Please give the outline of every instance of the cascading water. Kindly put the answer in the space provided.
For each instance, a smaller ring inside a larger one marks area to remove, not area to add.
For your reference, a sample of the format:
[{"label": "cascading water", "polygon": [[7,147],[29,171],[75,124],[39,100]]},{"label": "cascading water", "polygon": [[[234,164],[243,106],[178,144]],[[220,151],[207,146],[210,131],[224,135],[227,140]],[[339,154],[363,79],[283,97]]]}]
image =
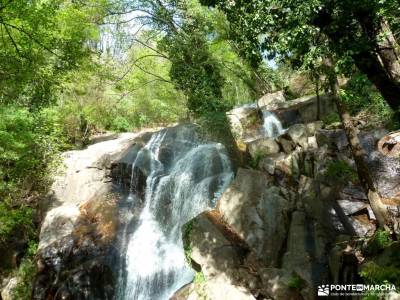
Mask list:
[{"label": "cascading water", "polygon": [[185,125],[166,129],[154,134],[150,140],[137,154],[132,160],[132,171],[130,192],[128,196],[128,201],[140,201],[138,191],[138,177],[140,173],[147,175],[146,182],[143,209],[137,222],[133,225],[128,222],[123,232],[128,235],[126,244],[121,246],[126,248],[126,255],[119,281],[118,300],[167,300],[178,289],[193,280],[194,273],[187,265],[183,249],[182,234],[182,226],[202,212],[215,205],[217,199],[233,178],[230,162],[225,149],[221,144],[200,144],[197,139],[194,126]]},{"label": "cascading water", "polygon": [[267,110],[262,110],[263,122],[263,134],[267,137],[275,138],[283,134],[285,131],[283,128],[281,121],[279,120],[275,114]]}]

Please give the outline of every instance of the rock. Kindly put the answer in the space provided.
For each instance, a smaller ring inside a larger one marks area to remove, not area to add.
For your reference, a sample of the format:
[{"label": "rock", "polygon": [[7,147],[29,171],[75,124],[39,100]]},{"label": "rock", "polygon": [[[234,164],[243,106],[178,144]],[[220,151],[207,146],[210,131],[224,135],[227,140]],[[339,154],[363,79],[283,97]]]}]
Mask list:
[{"label": "rock", "polygon": [[281,137],[276,138],[277,143],[281,146],[283,150],[286,154],[290,154],[295,148],[296,146],[294,142],[289,139],[282,137],[284,136],[279,136]]},{"label": "rock", "polygon": [[42,226],[40,234],[40,240],[38,249],[40,250],[50,246],[53,243],[71,234],[76,226],[78,218],[80,214],[79,208],[76,206],[72,206],[64,205],[57,208],[53,209],[47,214]]},{"label": "rock", "polygon": [[296,144],[301,146],[302,148],[307,149],[308,143],[308,135],[307,126],[303,124],[295,124],[288,128],[285,135],[283,136],[288,136],[292,142],[293,141]]},{"label": "rock", "polygon": [[331,284],[355,284],[360,282],[360,278],[359,274],[358,269],[359,262],[354,252],[349,250],[348,246],[351,239],[349,236],[339,236],[336,245],[331,250],[329,254],[329,267],[332,280],[328,282]]},{"label": "rock", "polygon": [[361,201],[340,200],[339,200],[337,202],[342,209],[345,214],[347,215],[351,215],[360,211],[367,208],[367,204]]},{"label": "rock", "polygon": [[[268,266],[273,266],[277,264],[280,256],[280,252],[285,242],[288,228],[288,213],[292,208],[294,204],[290,199],[285,199],[282,195],[278,187],[268,186],[268,177],[263,173],[258,171],[243,169],[239,169],[235,180],[222,196],[219,202],[219,209],[224,219],[248,244],[265,263]],[[270,243],[271,239],[275,242]]]},{"label": "rock", "polygon": [[6,278],[3,282],[2,284],[3,288],[1,290],[0,295],[0,299],[5,300],[14,300],[15,298],[13,294],[15,289],[18,285],[18,278],[14,277],[10,278]]},{"label": "rock", "polygon": [[264,155],[274,154],[279,152],[279,146],[274,139],[270,138],[261,138],[248,143],[248,149],[251,156],[254,159],[260,156],[266,156]]},{"label": "rock", "polygon": [[227,116],[230,123],[231,131],[233,136],[237,142],[243,142],[255,139],[259,137],[262,123],[259,110],[257,108],[256,104],[248,104],[240,107],[235,108],[227,112]]},{"label": "rock", "polygon": [[309,136],[314,136],[319,129],[320,131],[323,127],[323,122],[321,121],[316,121],[314,122],[313,122],[306,124],[307,130]]},{"label": "rock", "polygon": [[119,136],[119,134],[118,133],[110,132],[105,132],[107,133],[97,134],[93,136],[89,138],[91,139],[89,140],[90,144],[94,144],[107,141],[113,140],[118,138]]},{"label": "rock", "polygon": [[299,291],[291,287],[292,282],[295,275],[287,270],[275,268],[264,268],[259,271],[260,276],[264,286],[269,296],[276,300],[290,300],[301,299],[300,294],[299,296]]},{"label": "rock", "polygon": [[348,141],[345,132],[342,130],[329,130],[321,129],[316,132],[316,137],[319,148],[320,147],[327,145],[330,150],[339,151],[343,151],[349,146]]},{"label": "rock", "polygon": [[368,199],[362,187],[360,186],[350,185],[348,185],[342,189],[339,194],[340,197],[344,199],[361,200],[366,200]]},{"label": "rock", "polygon": [[215,278],[207,281],[204,288],[207,299],[214,300],[224,300],[222,299],[231,300],[256,300],[256,298],[247,290],[243,287],[239,286],[236,286],[221,278]]},{"label": "rock", "polygon": [[[308,123],[313,122],[317,120],[317,97],[313,96],[305,96],[293,100],[287,101],[279,105],[273,112],[278,115],[280,120],[282,120],[283,124],[287,127],[297,123]],[[336,106],[333,99],[330,95],[321,95],[320,99],[321,101],[321,106],[320,117],[324,117],[336,111]]]},{"label": "rock", "polygon": [[242,253],[241,249],[231,244],[213,224],[206,218],[202,214],[195,219],[192,231],[190,237],[192,253],[191,251],[191,258],[201,266],[201,270],[205,277],[205,284],[201,289],[201,295],[198,294],[198,289],[194,286],[187,299],[210,299],[216,300],[223,299],[253,300],[255,299],[246,287],[241,283],[245,277],[240,271],[240,266],[243,264],[246,253]]},{"label": "rock", "polygon": [[384,136],[384,137],[379,140],[378,145],[378,149],[382,154],[390,157],[394,157],[398,158],[400,155],[400,131],[397,131]]},{"label": "rock", "polygon": [[285,96],[283,91],[277,91],[279,92],[269,93],[260,98],[257,102],[257,103],[258,108],[263,108],[267,110],[273,110],[279,107],[279,105],[285,102],[286,102]]},{"label": "rock", "polygon": [[350,217],[349,220],[357,236],[362,237],[372,236],[376,230],[376,226],[370,222],[367,214],[366,214],[354,217]]},{"label": "rock", "polygon": [[276,154],[272,154],[265,157],[260,160],[258,168],[267,172],[271,175],[275,174],[274,173],[277,162],[281,161],[281,160],[285,159],[286,155],[282,153],[278,153]]},{"label": "rock", "polygon": [[368,165],[370,169],[371,174],[377,186],[378,191],[381,196],[385,198],[392,199],[393,204],[399,207],[400,203],[400,159],[398,158],[386,156],[382,154],[378,151],[369,152],[368,159]]},{"label": "rock", "polygon": [[112,244],[115,239],[116,228],[118,227],[118,220],[114,198],[110,194],[113,184],[109,177],[113,161],[120,159],[129,146],[135,143],[135,138],[142,138],[136,133],[121,134],[117,139],[101,142],[90,146],[85,150],[67,152],[63,155],[65,167],[61,169],[56,177],[46,204],[41,208],[47,212],[41,227],[39,246],[37,258],[39,269],[33,291],[33,299],[46,299],[56,294],[69,299],[109,299],[113,297],[115,280],[113,266],[111,262],[116,256],[115,248]]},{"label": "rock", "polygon": [[308,137],[307,142],[308,145],[307,145],[306,149],[310,150],[314,150],[318,149],[318,144],[315,136],[310,136],[312,137]]},{"label": "rock", "polygon": [[286,155],[281,159],[276,161],[276,169],[282,172],[287,175],[296,177],[300,174],[299,163],[299,155],[301,148],[295,148],[297,149],[291,152],[291,153]]},{"label": "rock", "polygon": [[292,215],[289,233],[287,243],[287,250],[284,256],[282,265],[284,269],[295,272],[308,283],[308,285],[314,289],[322,282],[327,281],[327,271],[326,266],[327,262],[325,250],[327,245],[327,241],[324,232],[320,226],[307,216],[305,212],[301,211],[294,211]]}]

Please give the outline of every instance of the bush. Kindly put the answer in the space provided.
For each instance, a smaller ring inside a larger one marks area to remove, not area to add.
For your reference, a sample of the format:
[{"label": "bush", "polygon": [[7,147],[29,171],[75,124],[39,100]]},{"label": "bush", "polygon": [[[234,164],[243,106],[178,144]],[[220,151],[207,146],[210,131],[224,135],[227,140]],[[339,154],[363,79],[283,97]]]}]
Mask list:
[{"label": "bush", "polygon": [[358,176],[356,172],[346,161],[340,160],[334,160],[336,161],[331,161],[327,164],[327,168],[325,172],[325,174],[326,178],[339,184],[343,185],[348,183],[351,182],[355,183],[358,179]]},{"label": "bush", "polygon": [[34,280],[37,272],[37,268],[35,262],[35,256],[37,252],[37,248],[38,246],[36,242],[32,241],[29,242],[27,252],[18,269],[16,275],[18,279],[18,283],[16,287],[13,291],[13,295],[15,299],[26,300],[31,299],[31,295],[33,287]]},{"label": "bush", "polygon": [[379,125],[383,125],[394,130],[400,127],[399,121],[380,93],[371,83],[365,75],[357,73],[353,76],[341,91],[341,97],[346,107],[351,114],[365,114],[367,123],[373,128]]},{"label": "bush", "polygon": [[0,199],[10,198],[15,199],[33,190],[40,191],[46,186],[46,181],[50,166],[63,143],[62,132],[56,115],[50,110],[44,110],[33,114],[26,109],[12,106],[0,107]]},{"label": "bush", "polygon": [[121,116],[117,116],[113,121],[110,129],[114,131],[121,132],[126,132],[130,130],[131,128],[131,126],[128,120],[125,118]]},{"label": "bush", "polygon": [[33,220],[33,210],[29,206],[35,205],[30,199],[29,204],[24,202],[27,198],[45,192],[50,184],[49,175],[55,164],[60,150],[64,146],[61,126],[58,121],[58,116],[54,111],[47,109],[31,112],[24,108],[13,106],[2,106],[0,110],[0,241],[4,241],[13,231],[18,229],[29,234],[34,230]]}]

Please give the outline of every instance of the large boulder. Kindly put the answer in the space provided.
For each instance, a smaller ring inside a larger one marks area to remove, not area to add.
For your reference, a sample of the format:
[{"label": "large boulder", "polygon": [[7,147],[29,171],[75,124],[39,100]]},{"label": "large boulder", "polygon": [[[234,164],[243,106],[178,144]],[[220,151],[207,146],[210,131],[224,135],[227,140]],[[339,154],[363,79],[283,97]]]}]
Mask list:
[{"label": "large boulder", "polygon": [[78,151],[71,151],[64,154],[64,166],[59,170],[46,203],[42,207],[43,212],[47,212],[42,224],[37,258],[38,270],[33,293],[33,299],[47,299],[56,295],[61,299],[111,299],[114,294],[114,286],[116,282],[113,263],[111,258],[116,257],[114,243],[119,222],[116,201],[112,194],[113,184],[110,178],[110,168],[114,161],[120,159],[126,149],[133,144],[138,135],[129,133],[121,135],[117,138],[92,145],[86,149]]},{"label": "large boulder", "polygon": [[262,121],[260,116],[260,112],[255,104],[248,104],[240,107],[235,108],[227,112],[227,116],[230,123],[231,130],[232,134],[237,141],[242,143],[251,140],[255,139],[260,136],[262,128]]},{"label": "large boulder", "polygon": [[248,150],[250,154],[250,156],[254,159],[271,154],[275,154],[279,152],[280,148],[276,141],[272,138],[259,138],[248,143]]},{"label": "large boulder", "polygon": [[[218,206],[221,213],[224,219],[247,243],[264,262],[268,266],[274,266],[278,264],[280,255],[285,243],[289,222],[288,213],[293,208],[294,202],[289,193],[282,192],[280,188],[268,185],[269,178],[262,172],[245,169],[239,169],[235,180],[222,196]],[[290,197],[284,197],[285,194]]]},{"label": "large boulder", "polygon": [[295,124],[288,128],[285,134],[285,136],[289,137],[291,141],[297,145],[301,146],[302,148],[307,149],[308,143],[308,129],[306,125],[302,124]]},{"label": "large boulder", "polygon": [[179,292],[173,299],[179,299],[179,294],[186,293],[186,297],[181,299],[203,299],[218,300],[222,299],[255,300],[254,296],[251,293],[243,280],[247,281],[247,286],[250,282],[254,282],[254,278],[245,279],[251,275],[242,273],[241,268],[244,261],[245,255],[238,246],[233,245],[221,232],[216,226],[202,214],[193,221],[193,225],[190,237],[191,259],[200,265],[202,274],[205,282],[200,285],[196,283],[190,286],[183,291]]},{"label": "large boulder", "polygon": [[257,104],[258,108],[263,109],[269,110],[273,110],[277,108],[285,102],[286,102],[286,99],[283,91],[278,91],[273,93],[269,93],[260,98],[257,102]]},{"label": "large boulder", "polygon": [[[312,122],[317,120],[317,112],[318,108],[316,96],[306,96],[281,103],[273,112],[277,114],[279,118],[283,122],[285,126],[289,126],[293,124],[300,123],[307,123]],[[336,111],[336,107],[332,97],[329,95],[320,95],[320,117],[322,118]]]}]

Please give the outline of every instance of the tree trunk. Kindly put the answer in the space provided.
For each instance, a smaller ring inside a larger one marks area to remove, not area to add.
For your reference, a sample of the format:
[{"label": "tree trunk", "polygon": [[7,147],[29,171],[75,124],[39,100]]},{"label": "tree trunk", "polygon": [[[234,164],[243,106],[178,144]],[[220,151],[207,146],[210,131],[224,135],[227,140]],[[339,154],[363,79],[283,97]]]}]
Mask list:
[{"label": "tree trunk", "polygon": [[379,226],[393,233],[393,223],[386,207],[382,202],[370,173],[366,158],[366,154],[361,145],[358,135],[358,129],[354,127],[351,121],[350,114],[345,109],[341,102],[338,92],[338,82],[335,74],[330,79],[330,84],[332,96],[334,97],[344,130],[348,139],[357,170],[358,176],[362,186],[368,198],[371,208],[377,219]]},{"label": "tree trunk", "polygon": [[364,53],[359,53],[353,56],[355,63],[359,70],[365,74],[368,78],[376,87],[391,108],[396,112],[400,107],[400,82],[393,80],[386,70],[384,68],[377,57],[372,53],[366,52],[362,52]]},{"label": "tree trunk", "polygon": [[382,21],[381,30],[381,34],[383,35],[382,39],[377,41],[377,51],[382,62],[387,72],[391,79],[397,82],[400,82],[400,64],[398,55],[395,48],[396,46],[396,42],[390,29],[386,21]]}]

